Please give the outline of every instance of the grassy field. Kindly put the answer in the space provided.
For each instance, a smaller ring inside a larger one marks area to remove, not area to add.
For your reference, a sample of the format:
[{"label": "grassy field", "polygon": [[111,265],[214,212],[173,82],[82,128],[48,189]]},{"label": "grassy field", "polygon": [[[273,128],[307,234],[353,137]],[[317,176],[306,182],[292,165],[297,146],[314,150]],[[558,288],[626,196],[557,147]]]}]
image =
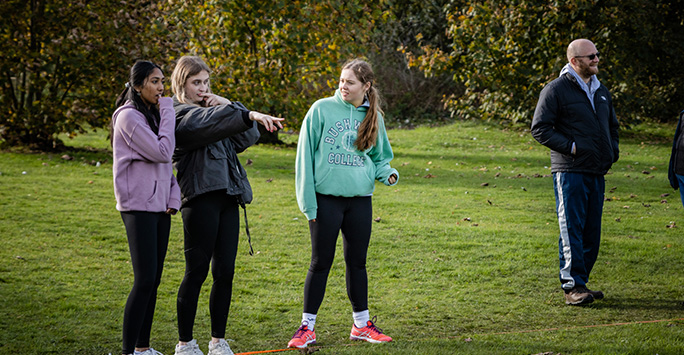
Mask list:
[{"label": "grassy field", "polygon": [[[374,197],[374,228],[369,254],[370,312],[378,317],[378,325],[396,341],[380,345],[352,343],[348,340],[352,319],[344,285],[344,267],[340,246],[317,323],[319,354],[684,354],[684,272],[683,211],[678,192],[668,187],[667,170],[673,126],[639,126],[621,135],[621,159],[607,175],[602,247],[588,286],[606,292],[606,299],[585,307],[565,306],[558,280],[558,232],[548,150],[534,141],[529,132],[461,122],[450,126],[388,131],[396,156],[392,164],[400,171],[400,183],[393,188],[378,184]],[[124,228],[113,198],[110,145],[101,131],[66,141],[74,150],[59,154],[0,152],[0,354],[119,354],[121,347],[121,319],[132,276]],[[294,191],[294,147],[290,146],[255,146],[242,154],[256,197],[247,210],[256,255],[249,257],[246,238],[241,241],[227,336],[235,353],[285,348],[301,318],[303,283],[311,254],[306,220],[297,208]],[[177,340],[175,301],[184,266],[181,217],[174,218],[152,335],[152,347],[170,355]],[[204,352],[209,338],[208,293],[210,282],[204,284],[194,334]],[[281,134],[288,143],[296,142],[296,135]]]}]

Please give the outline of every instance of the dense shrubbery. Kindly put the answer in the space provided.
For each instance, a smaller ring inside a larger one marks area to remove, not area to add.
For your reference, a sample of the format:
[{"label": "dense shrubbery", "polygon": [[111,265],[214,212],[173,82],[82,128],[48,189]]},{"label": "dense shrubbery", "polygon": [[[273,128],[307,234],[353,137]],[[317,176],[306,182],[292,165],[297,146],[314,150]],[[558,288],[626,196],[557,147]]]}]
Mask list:
[{"label": "dense shrubbery", "polygon": [[156,2],[112,1],[95,2],[54,0],[30,1],[7,0],[0,4],[0,108],[0,143],[48,149],[59,147],[58,133],[81,133],[85,127],[107,127],[115,99],[127,77],[127,69],[137,59],[148,59],[162,64],[168,77],[177,58],[184,53],[202,55],[215,70],[213,88],[221,94],[244,102],[248,107],[286,117],[289,128],[297,130],[308,107],[314,100],[329,95],[336,86],[340,64],[351,57],[367,57],[374,65],[385,101],[387,124],[396,127],[442,123],[454,119],[490,120],[505,123],[529,123],[541,87],[557,75],[564,62],[565,47],[573,38],[591,38],[602,53],[600,78],[613,92],[619,117],[624,124],[644,120],[666,121],[675,119],[684,102],[682,54],[684,50],[684,0],[656,1],[647,0],[605,1],[576,0],[564,2],[503,1],[389,0],[374,2],[333,0],[319,1],[272,1],[200,0]]}]

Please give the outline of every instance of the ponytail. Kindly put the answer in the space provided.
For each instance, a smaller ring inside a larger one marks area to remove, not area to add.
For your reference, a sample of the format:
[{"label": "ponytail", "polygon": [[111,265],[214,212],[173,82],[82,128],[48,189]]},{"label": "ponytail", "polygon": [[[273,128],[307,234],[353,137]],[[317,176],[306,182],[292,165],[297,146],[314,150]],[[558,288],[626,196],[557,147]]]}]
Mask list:
[{"label": "ponytail", "polygon": [[377,89],[372,84],[367,93],[367,98],[369,102],[369,107],[365,117],[359,127],[357,138],[355,144],[359,150],[364,151],[374,145],[377,139],[379,123],[378,122],[378,115],[384,113],[380,107],[380,97]]},{"label": "ponytail", "polygon": [[372,147],[375,143],[377,139],[379,127],[378,116],[384,114],[381,108],[381,98],[379,93],[375,86],[375,76],[369,63],[360,59],[355,59],[348,62],[343,66],[343,70],[348,69],[353,71],[359,81],[363,84],[370,83],[366,96],[369,102],[369,107],[365,117],[359,127],[357,137],[355,144],[360,151],[364,151]]}]

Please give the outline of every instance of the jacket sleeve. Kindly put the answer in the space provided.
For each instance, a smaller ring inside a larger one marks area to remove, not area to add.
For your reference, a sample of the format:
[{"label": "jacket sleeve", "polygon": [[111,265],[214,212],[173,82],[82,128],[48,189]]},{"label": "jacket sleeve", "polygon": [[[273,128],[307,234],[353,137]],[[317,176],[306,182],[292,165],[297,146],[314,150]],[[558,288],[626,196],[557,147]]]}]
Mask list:
[{"label": "jacket sleeve", "polygon": [[671,187],[676,190],[679,188],[679,183],[675,171],[675,166],[677,150],[677,144],[681,134],[681,125],[684,118],[684,111],[682,111],[677,125],[673,140],[671,153],[668,170],[668,179]]},{"label": "jacket sleeve", "polygon": [[222,140],[231,136],[245,131],[251,127],[243,119],[243,110],[231,104],[208,107],[203,107],[175,102],[176,120],[176,143],[178,147],[187,150],[195,149]]},{"label": "jacket sleeve", "polygon": [[[369,150],[368,154],[376,168],[376,174],[375,179],[376,179],[388,186],[395,185],[398,181],[399,175],[398,171],[390,166],[390,161],[394,158],[393,153],[387,134],[383,118],[379,114],[378,119],[378,134],[375,145]],[[392,174],[396,174],[397,178],[394,184],[389,184],[388,179]]]},{"label": "jacket sleeve", "polygon": [[[230,139],[236,152],[236,153],[240,153],[256,143],[260,137],[260,133],[256,122],[250,122],[251,124],[250,128],[245,131],[235,135],[231,136]],[[243,104],[239,102],[232,102],[235,106],[246,111],[247,110]]]},{"label": "jacket sleeve", "polygon": [[174,126],[174,117],[173,102],[171,98],[164,97],[159,99],[160,109],[160,114],[159,133],[155,134],[150,128],[143,114],[134,109],[127,109],[120,112],[115,124],[115,129],[120,132],[127,145],[145,159],[154,163],[170,163],[172,158],[175,145]]},{"label": "jacket sleeve", "polygon": [[553,150],[563,154],[570,155],[573,141],[555,129],[557,119],[560,113],[561,108],[555,93],[553,84],[549,84],[541,91],[539,99],[536,106],[531,126],[531,134],[541,144]]},{"label": "jacket sleeve", "polygon": [[305,117],[300,130],[297,148],[295,167],[296,197],[300,210],[304,213],[308,220],[312,220],[317,218],[317,206],[314,173],[314,154],[321,136],[321,119],[317,110],[312,106]]},{"label": "jacket sleeve", "polygon": [[613,159],[613,163],[617,162],[619,158],[619,125],[614,108],[612,104],[612,97],[611,99],[611,112],[609,130],[610,128],[611,142],[614,156]]},{"label": "jacket sleeve", "polygon": [[171,180],[169,199],[167,203],[167,208],[171,208],[179,211],[181,204],[181,198],[180,189],[176,178],[172,173]]}]

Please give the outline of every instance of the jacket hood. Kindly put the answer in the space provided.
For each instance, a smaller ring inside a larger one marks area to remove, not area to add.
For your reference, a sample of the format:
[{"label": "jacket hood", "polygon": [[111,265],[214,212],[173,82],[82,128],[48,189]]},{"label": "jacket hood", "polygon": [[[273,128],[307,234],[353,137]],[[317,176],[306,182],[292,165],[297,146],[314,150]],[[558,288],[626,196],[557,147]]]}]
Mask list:
[{"label": "jacket hood", "polygon": [[112,125],[114,125],[118,117],[118,116],[123,110],[128,109],[136,109],[130,101],[126,101],[124,104],[116,109],[112,116]]},{"label": "jacket hood", "polygon": [[[562,69],[558,77],[562,76],[567,73],[571,75],[575,80],[578,84],[583,83],[585,83],[584,82],[571,65],[570,63],[567,63]],[[595,74],[591,77],[589,84],[590,85],[592,85],[592,88],[597,88],[601,85],[600,82]]]}]

